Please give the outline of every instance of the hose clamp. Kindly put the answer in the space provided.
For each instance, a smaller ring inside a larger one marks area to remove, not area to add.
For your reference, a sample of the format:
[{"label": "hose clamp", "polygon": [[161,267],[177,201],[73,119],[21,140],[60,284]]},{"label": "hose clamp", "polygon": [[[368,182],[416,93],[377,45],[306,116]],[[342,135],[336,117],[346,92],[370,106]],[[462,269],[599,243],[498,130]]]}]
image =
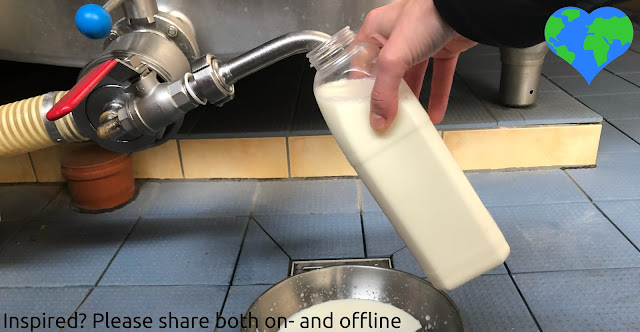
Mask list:
[{"label": "hose clamp", "polygon": [[44,95],[42,102],[41,111],[42,120],[44,123],[45,128],[51,140],[56,143],[66,143],[63,137],[57,128],[56,121],[51,121],[47,120],[46,115],[49,110],[54,106],[56,97],[60,93],[57,91],[53,92],[50,92]]}]

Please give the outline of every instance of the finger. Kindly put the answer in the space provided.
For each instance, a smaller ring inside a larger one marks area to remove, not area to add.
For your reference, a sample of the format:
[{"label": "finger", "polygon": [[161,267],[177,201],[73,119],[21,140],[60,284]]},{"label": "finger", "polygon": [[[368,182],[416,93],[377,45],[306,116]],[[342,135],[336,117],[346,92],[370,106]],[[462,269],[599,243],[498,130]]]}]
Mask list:
[{"label": "finger", "polygon": [[431,87],[431,91],[428,108],[428,113],[431,119],[434,124],[440,123],[443,119],[447,108],[455,71],[458,55],[450,58],[438,58],[434,59],[433,73]]},{"label": "finger", "polygon": [[410,60],[410,52],[399,42],[394,42],[394,39],[390,39],[386,46],[382,49],[378,58],[378,70],[376,79],[372,90],[371,99],[371,108],[370,121],[373,128],[377,130],[384,130],[388,128],[398,112],[398,92],[401,81],[408,68],[408,64]]},{"label": "finger", "polygon": [[423,83],[425,75],[429,60],[426,60],[410,68],[406,73],[404,79],[414,93],[416,97],[418,97],[422,88]]},{"label": "finger", "polygon": [[355,43],[362,43],[363,42],[382,47],[382,41],[387,39],[391,34],[398,18],[404,6],[404,1],[395,1],[387,5],[373,9],[367,15],[355,39]]}]

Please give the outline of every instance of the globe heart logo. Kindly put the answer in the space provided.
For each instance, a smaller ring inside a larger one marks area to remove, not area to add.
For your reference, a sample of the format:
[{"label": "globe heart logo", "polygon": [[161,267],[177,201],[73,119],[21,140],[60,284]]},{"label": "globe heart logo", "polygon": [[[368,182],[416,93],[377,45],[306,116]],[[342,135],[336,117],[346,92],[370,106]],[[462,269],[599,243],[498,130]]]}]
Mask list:
[{"label": "globe heart logo", "polygon": [[586,80],[589,85],[596,75],[611,62],[628,50],[633,39],[633,27],[630,19],[620,10],[610,7],[605,7],[594,10],[590,14],[579,8],[573,7],[566,7],[556,11],[548,20],[545,27],[545,39],[553,52],[573,66]]}]

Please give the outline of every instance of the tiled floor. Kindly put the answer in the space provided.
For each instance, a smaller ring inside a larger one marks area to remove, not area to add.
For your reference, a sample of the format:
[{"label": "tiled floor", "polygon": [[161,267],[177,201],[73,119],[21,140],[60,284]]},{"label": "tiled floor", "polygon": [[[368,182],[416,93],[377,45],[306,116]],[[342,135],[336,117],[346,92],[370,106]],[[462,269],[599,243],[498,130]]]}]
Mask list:
[{"label": "tiled floor", "polygon": [[[74,313],[109,312],[113,315],[136,315],[161,316],[169,314],[206,317],[212,322],[220,311],[227,317],[242,314],[259,294],[287,276],[291,259],[392,257],[395,267],[423,277],[420,268],[360,180],[351,178],[323,180],[273,181],[140,182],[137,199],[123,209],[104,214],[81,214],[70,209],[67,194],[60,186],[0,186],[0,311],[15,316],[49,315],[67,317]],[[574,79],[575,73],[553,60],[544,68],[543,95],[574,93],[585,106],[584,116],[605,118],[597,168],[514,172],[471,173],[467,176],[499,225],[513,250],[506,263],[449,293],[460,308],[470,331],[640,331],[640,143],[640,113],[637,109],[640,87],[622,77],[634,69],[626,59],[601,76],[604,84],[594,83],[595,94]],[[460,70],[473,93],[484,92],[481,81],[495,72],[495,48],[479,48],[477,61],[486,62],[484,75],[463,64]],[[534,121],[525,113],[512,114],[489,106],[491,121]],[[471,96],[463,84],[454,93]],[[611,91],[610,86],[625,88]]]}]

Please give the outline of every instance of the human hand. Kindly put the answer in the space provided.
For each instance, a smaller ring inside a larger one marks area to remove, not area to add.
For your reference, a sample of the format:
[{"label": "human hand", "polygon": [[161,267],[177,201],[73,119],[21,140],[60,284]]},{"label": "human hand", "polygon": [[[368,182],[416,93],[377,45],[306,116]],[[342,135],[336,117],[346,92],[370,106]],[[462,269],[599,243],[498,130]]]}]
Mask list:
[{"label": "human hand", "polygon": [[428,112],[433,123],[439,123],[443,119],[447,106],[457,60],[460,53],[477,44],[457,34],[439,15],[432,0],[398,0],[385,6],[372,10],[367,16],[356,38],[356,42],[365,42],[382,48],[378,57],[378,71],[372,92],[370,121],[373,128],[377,130],[383,130],[389,127],[398,112],[398,89],[403,78],[415,94],[419,96],[429,58],[434,57],[432,84]]}]

